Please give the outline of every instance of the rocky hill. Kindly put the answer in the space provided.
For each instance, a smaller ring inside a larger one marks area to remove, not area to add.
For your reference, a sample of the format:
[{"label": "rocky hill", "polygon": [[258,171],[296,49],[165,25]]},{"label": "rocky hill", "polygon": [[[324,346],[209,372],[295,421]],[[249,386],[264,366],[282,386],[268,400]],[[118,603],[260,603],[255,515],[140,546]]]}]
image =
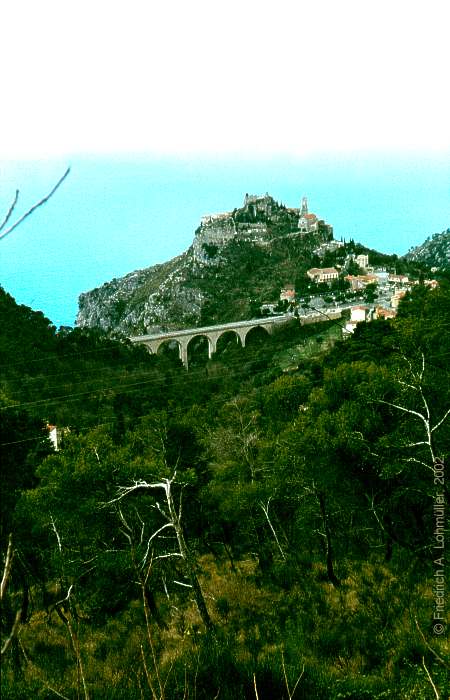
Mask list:
[{"label": "rocky hill", "polygon": [[450,229],[428,237],[424,243],[409,250],[405,257],[408,261],[422,262],[431,267],[435,267],[441,270],[450,269]]},{"label": "rocky hill", "polygon": [[77,326],[96,326],[106,330],[118,330],[127,334],[152,332],[173,326],[178,328],[229,320],[247,319],[262,302],[278,298],[280,287],[287,283],[295,283],[295,277],[311,265],[314,249],[333,238],[333,228],[308,211],[307,202],[303,199],[302,208],[287,208],[267,194],[263,196],[246,195],[243,206],[230,212],[202,217],[200,225],[195,232],[193,243],[186,252],[166,263],[133,272],[120,279],[114,279],[98,288],[80,295]]}]

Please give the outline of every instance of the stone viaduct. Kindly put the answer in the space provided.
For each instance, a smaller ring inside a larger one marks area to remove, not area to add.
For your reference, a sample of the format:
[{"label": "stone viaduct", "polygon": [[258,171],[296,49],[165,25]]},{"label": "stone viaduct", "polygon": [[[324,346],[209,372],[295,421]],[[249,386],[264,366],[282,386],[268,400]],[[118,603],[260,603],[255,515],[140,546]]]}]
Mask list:
[{"label": "stone viaduct", "polygon": [[134,336],[129,338],[132,343],[145,345],[151,353],[157,353],[160,346],[165,342],[176,341],[179,347],[179,356],[183,363],[186,369],[188,369],[188,347],[191,340],[196,337],[206,337],[208,341],[208,355],[210,359],[217,348],[217,343],[220,337],[226,333],[235,332],[237,342],[240,340],[243,347],[245,347],[246,338],[249,332],[255,328],[263,328],[271,335],[275,326],[285,323],[293,318],[292,314],[266,318],[256,319],[240,322],[230,323],[198,328],[180,330],[150,335]]}]

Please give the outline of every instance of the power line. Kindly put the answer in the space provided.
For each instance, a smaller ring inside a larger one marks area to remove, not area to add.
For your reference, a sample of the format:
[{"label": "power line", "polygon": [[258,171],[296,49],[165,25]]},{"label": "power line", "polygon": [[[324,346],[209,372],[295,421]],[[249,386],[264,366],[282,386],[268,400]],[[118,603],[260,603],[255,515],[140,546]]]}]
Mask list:
[{"label": "power line", "polygon": [[[150,379],[122,385],[117,383],[106,386],[100,386],[85,392],[73,392],[53,397],[47,397],[42,399],[12,404],[6,406],[0,407],[3,410],[12,409],[16,409],[28,406],[35,406],[58,402],[65,400],[77,400],[84,396],[94,396],[103,392],[113,391],[116,393],[126,392],[135,387],[154,384],[160,385],[165,383],[166,378],[154,377]],[[325,317],[330,323],[330,325],[338,325],[342,330],[343,326],[338,319],[332,319],[325,313],[316,308],[317,313]],[[191,370],[183,376],[183,381],[190,383],[196,379],[195,370]],[[242,360],[238,359],[227,363],[227,369],[242,365]],[[85,385],[88,381],[83,381],[72,384],[72,387]],[[366,339],[367,344],[379,349],[379,345]],[[443,368],[429,362],[433,368],[441,370]],[[48,390],[55,387],[47,387]],[[105,367],[111,369],[110,365]],[[98,371],[95,368],[93,372]],[[126,376],[123,373],[122,377]]]},{"label": "power line", "polygon": [[[138,382],[134,384],[123,387],[110,387],[109,390],[117,388],[116,394],[125,393],[133,393],[139,391],[139,386],[151,384],[155,380],[148,380],[148,382]],[[81,392],[81,394],[70,394],[52,399],[44,399],[41,403],[47,403],[62,399],[68,399],[67,402],[74,401],[73,396],[78,397],[74,400],[79,400],[79,396],[85,396],[91,393],[95,396],[98,390],[90,392]],[[39,435],[34,437],[4,443],[0,443],[0,446],[9,446],[26,442],[44,440],[46,436]],[[77,431],[88,430],[92,430],[99,427],[105,427],[109,425],[114,425],[114,420],[104,422],[80,427],[77,427]],[[204,375],[205,368],[201,368],[185,375],[184,379],[189,382],[196,381],[200,374]],[[173,415],[178,413],[183,410],[183,406],[177,406],[174,408],[156,408],[152,410],[164,412],[167,415]],[[265,374],[270,368],[267,367],[251,374],[248,379]],[[238,377],[242,374],[247,374],[248,370],[243,368],[242,372],[235,373],[231,378]],[[219,374],[226,375],[231,365],[227,364]],[[149,412],[138,416],[133,416],[133,420],[138,420],[149,415]],[[231,366],[238,366],[242,367],[242,361],[234,361]],[[217,375],[217,370],[215,375],[211,377],[212,381]],[[191,408],[197,405],[192,403]],[[20,407],[15,404],[14,408]],[[160,384],[160,380],[157,380]]]}]

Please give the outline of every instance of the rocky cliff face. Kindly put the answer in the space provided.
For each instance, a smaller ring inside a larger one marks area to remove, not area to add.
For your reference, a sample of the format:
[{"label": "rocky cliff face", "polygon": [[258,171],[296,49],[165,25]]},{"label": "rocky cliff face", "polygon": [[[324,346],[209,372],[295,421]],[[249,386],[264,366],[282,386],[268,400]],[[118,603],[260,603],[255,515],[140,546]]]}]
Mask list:
[{"label": "rocky cliff face", "polygon": [[193,287],[187,287],[186,283],[192,271],[193,256],[191,248],[188,252],[166,263],[133,272],[120,279],[114,279],[98,288],[79,296],[79,312],[77,318],[77,326],[99,327],[105,330],[116,330],[127,334],[156,332],[170,325],[178,318],[188,325],[198,323],[203,297],[201,291]]},{"label": "rocky cliff face", "polygon": [[[281,233],[285,235],[302,235],[297,226],[301,209],[289,209],[278,203],[268,194],[261,197],[246,194],[243,207],[227,213],[202,216],[201,225],[196,231],[192,248],[195,260],[207,264],[211,261],[208,253],[211,248],[223,248],[232,240],[238,240],[250,242],[256,245],[269,245],[272,239]],[[332,239],[332,228],[322,223],[322,235],[329,235]]]},{"label": "rocky cliff face", "polygon": [[425,263],[431,267],[435,267],[441,270],[450,269],[450,228],[437,235],[437,233],[430,237],[421,245],[411,249],[408,252],[405,257],[407,260]]},{"label": "rocky cliff face", "polygon": [[[266,283],[271,279],[277,259],[283,261],[283,241],[290,251],[289,258],[294,248],[308,260],[314,246],[333,238],[332,227],[319,220],[315,234],[303,234],[298,229],[299,209],[289,209],[279,204],[268,195],[260,197],[246,195],[243,206],[231,212],[205,216],[195,233],[193,244],[186,252],[166,263],[133,272],[120,279],[114,279],[98,288],[80,295],[77,326],[95,326],[128,334],[149,333],[172,327],[188,327],[230,316],[230,320],[248,317],[250,297],[271,292]],[[232,285],[235,293],[230,295]]]}]

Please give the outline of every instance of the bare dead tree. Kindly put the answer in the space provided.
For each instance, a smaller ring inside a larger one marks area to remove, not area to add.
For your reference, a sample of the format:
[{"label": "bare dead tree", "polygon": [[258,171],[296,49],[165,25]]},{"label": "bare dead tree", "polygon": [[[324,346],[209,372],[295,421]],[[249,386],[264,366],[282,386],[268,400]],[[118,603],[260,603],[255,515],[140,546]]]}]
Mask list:
[{"label": "bare dead tree", "polygon": [[286,557],[272,522],[269,516],[269,507],[271,498],[270,496],[265,505],[263,501],[259,501],[259,504],[265,516],[276,543],[281,555],[283,560],[286,560]]},{"label": "bare dead tree", "polygon": [[6,591],[11,571],[14,554],[12,536],[12,532],[9,535],[4,567],[2,577],[0,588],[0,602],[2,602]]},{"label": "bare dead tree", "polygon": [[428,453],[431,459],[429,464],[414,456],[405,457],[404,461],[417,463],[432,470],[437,458],[435,443],[436,432],[441,428],[450,416],[450,407],[438,418],[433,418],[429,399],[424,388],[424,377],[426,370],[426,359],[423,351],[421,353],[419,370],[414,368],[409,358],[403,356],[403,360],[409,365],[409,376],[407,381],[399,378],[395,380],[398,385],[413,396],[417,398],[419,406],[412,407],[406,403],[392,402],[381,399],[376,400],[377,403],[386,405],[412,417],[421,426],[423,434],[422,439],[412,442],[408,440],[401,447],[406,448],[423,447]]},{"label": "bare dead tree", "polygon": [[141,480],[137,481],[131,486],[118,488],[118,496],[110,501],[105,505],[116,503],[133,493],[142,490],[163,491],[165,498],[165,507],[156,502],[155,507],[165,520],[165,524],[151,535],[150,540],[154,539],[163,528],[170,527],[175,532],[178,548],[178,552],[170,552],[156,556],[153,560],[177,557],[182,559],[193,591],[196,604],[202,620],[208,632],[214,633],[214,625],[209,614],[205,600],[196,571],[196,566],[194,558],[185,538],[182,523],[182,501],[181,497],[177,508],[175,504],[172,487],[176,480],[176,470],[170,479],[165,478],[158,482],[151,483]]},{"label": "bare dead tree", "polygon": [[283,649],[281,654],[283,674],[286,688],[288,696],[288,700],[293,700],[294,695],[299,684],[304,674],[305,668],[305,664],[303,664],[302,672],[298,677],[292,689],[290,689],[285,663]]},{"label": "bare dead tree", "polygon": [[[75,618],[77,624],[77,615],[74,613],[72,597],[74,586],[72,583],[68,588],[66,595],[61,599],[57,601],[54,605],[55,610],[67,629],[74,654],[76,659],[77,669],[77,682],[80,687],[80,679],[83,688],[84,700],[89,700],[89,695],[81,652],[77,629],[73,626],[71,618]],[[58,549],[62,563],[64,554],[61,537],[58,530],[53,516],[51,516],[50,524],[56,538]],[[68,608],[68,614],[65,614],[65,608]],[[60,580],[63,580],[63,575]]]},{"label": "bare dead tree", "polygon": [[[14,619],[9,621],[10,627],[7,637],[1,646],[0,655],[4,657],[11,645],[18,637],[20,625],[26,621],[29,602],[29,593],[28,586],[24,584],[22,590],[22,601],[15,614]],[[15,553],[13,542],[13,536],[10,532],[3,570],[0,588],[0,604],[3,612],[4,610],[4,603],[9,581],[11,576],[13,560]]]},{"label": "bare dead tree", "polygon": [[8,224],[13,214],[19,199],[19,190],[16,190],[14,198],[2,223],[0,223],[0,239],[3,239],[13,231],[27,219],[36,209],[44,205],[50,199],[70,173],[70,167],[69,167],[47,195],[37,202],[13,223],[8,226]]},{"label": "bare dead tree", "polygon": [[316,486],[315,482],[312,483],[313,491],[318,502],[322,521],[323,531],[322,535],[323,535],[325,543],[325,552],[327,572],[328,579],[333,586],[337,587],[341,584],[335,573],[334,566],[334,555],[332,543],[331,529],[329,523],[329,515],[325,495],[323,491]]},{"label": "bare dead tree", "polygon": [[[12,569],[12,564],[14,556],[14,550],[13,548],[12,533],[9,536],[7,549],[0,588],[0,603],[3,603]],[[15,617],[7,638],[1,647],[1,653],[2,657],[6,653],[17,634],[21,619],[21,612],[19,608],[16,613]]]}]

